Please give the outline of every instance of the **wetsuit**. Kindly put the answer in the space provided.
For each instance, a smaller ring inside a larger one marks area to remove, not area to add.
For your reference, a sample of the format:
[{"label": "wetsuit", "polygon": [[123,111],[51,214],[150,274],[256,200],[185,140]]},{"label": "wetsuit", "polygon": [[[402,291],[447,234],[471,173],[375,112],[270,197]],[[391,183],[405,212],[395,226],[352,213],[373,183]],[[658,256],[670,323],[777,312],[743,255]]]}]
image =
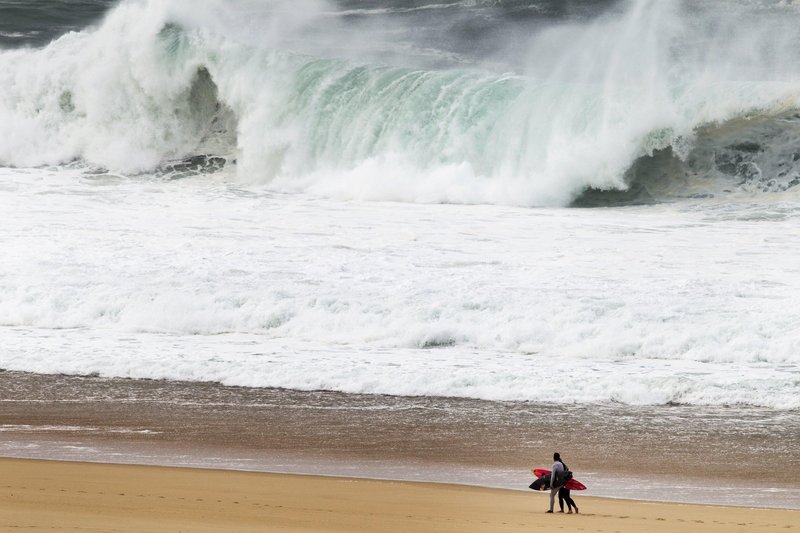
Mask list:
[{"label": "wetsuit", "polygon": [[[564,501],[566,501],[569,511],[574,507],[577,511],[577,507],[574,502],[570,495],[570,489],[567,489],[565,485],[561,487],[560,486],[558,494],[559,500],[559,506],[562,513],[564,510]],[[570,469],[562,461],[561,463],[565,471]]]},{"label": "wetsuit", "polygon": [[564,465],[559,461],[555,461],[551,469],[551,484],[550,503],[550,507],[549,512],[553,512],[555,500],[555,497],[559,490],[560,486],[556,486],[556,480],[560,472],[563,476],[564,469]]}]

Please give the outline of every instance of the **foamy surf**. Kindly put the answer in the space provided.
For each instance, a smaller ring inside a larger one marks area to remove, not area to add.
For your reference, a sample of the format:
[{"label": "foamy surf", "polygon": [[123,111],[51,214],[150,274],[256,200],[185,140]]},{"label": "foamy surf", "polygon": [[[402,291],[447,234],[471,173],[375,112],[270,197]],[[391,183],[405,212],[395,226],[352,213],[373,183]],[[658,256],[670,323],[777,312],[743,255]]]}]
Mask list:
[{"label": "foamy surf", "polygon": [[[800,119],[796,5],[738,2],[719,5],[638,0],[562,14],[533,14],[524,54],[500,46],[468,51],[449,29],[440,43],[410,41],[408,27],[385,33],[384,17],[433,15],[465,22],[459,10],[477,9],[504,30],[503,7],[459,4],[357,13],[329,2],[209,3],[122,1],[96,26],[61,35],[46,46],[0,51],[0,179],[1,244],[0,321],[4,343],[0,367],[14,370],[211,381],[240,385],[512,400],[542,400],[536,385],[564,367],[588,387],[571,389],[551,401],[590,403],[749,405],[798,409],[800,330],[797,238]],[[603,210],[562,209],[568,206],[612,206]]]},{"label": "foamy surf", "polygon": [[461,396],[500,400],[542,400],[539,386],[557,370],[584,384],[546,399],[567,402],[617,401],[634,404],[748,404],[781,408],[798,408],[798,288],[796,239],[797,207],[708,205],[707,201],[668,206],[603,210],[531,210],[498,207],[342,202],[299,195],[275,195],[259,188],[236,188],[210,175],[168,182],[119,179],[111,183],[62,171],[3,174],[2,212],[8,215],[3,232],[2,271],[0,321],[4,326],[1,368],[41,372],[214,381],[237,385],[417,395]]},{"label": "foamy surf", "polygon": [[[67,34],[42,49],[2,52],[0,118],[13,134],[0,143],[0,161],[9,166],[55,165],[75,160],[122,174],[148,173],[171,161],[207,154],[235,161],[238,181],[268,184],[273,191],[300,191],[344,199],[566,206],[586,191],[645,189],[637,202],[739,190],[781,192],[800,184],[798,105],[800,86],[791,36],[799,30],[786,25],[785,17],[798,16],[794,6],[758,10],[743,3],[734,9],[740,15],[756,10],[759,16],[745,29],[735,28],[727,16],[674,2],[634,1],[589,23],[560,25],[535,34],[527,45],[530,57],[503,74],[495,72],[485,60],[442,70],[357,61],[350,56],[367,42],[341,43],[341,57],[331,47],[341,32],[324,3],[312,2],[302,14],[278,1],[256,18],[271,30],[262,37],[253,36],[251,3],[194,5],[154,1],[121,3],[97,29]],[[315,28],[322,34],[305,46],[296,40]],[[713,17],[717,27],[709,30],[704,17]],[[647,178],[636,175],[644,165]]]}]

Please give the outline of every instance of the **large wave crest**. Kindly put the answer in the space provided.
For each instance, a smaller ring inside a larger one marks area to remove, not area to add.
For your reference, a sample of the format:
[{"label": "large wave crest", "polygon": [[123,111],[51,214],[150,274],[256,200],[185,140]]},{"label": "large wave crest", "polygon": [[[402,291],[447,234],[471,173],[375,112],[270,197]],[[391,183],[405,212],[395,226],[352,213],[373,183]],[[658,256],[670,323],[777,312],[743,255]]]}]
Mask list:
[{"label": "large wave crest", "polygon": [[132,174],[198,167],[215,171],[228,163],[237,179],[285,191],[305,191],[326,196],[404,201],[554,205],[655,201],[678,196],[716,194],[734,190],[778,192],[794,189],[800,181],[800,120],[799,14],[794,6],[727,2],[725,12],[714,2],[698,6],[677,1],[632,0],[589,21],[566,22],[535,33],[526,43],[526,61],[500,73],[492,62],[444,68],[421,68],[412,62],[380,63],[369,53],[370,31],[360,36],[356,47],[343,21],[330,22],[335,7],[324,2],[272,3],[260,12],[254,2],[192,3],[123,1],[98,28],[65,35],[43,48],[0,52],[0,162],[6,166],[39,166],[78,161],[114,172]]}]

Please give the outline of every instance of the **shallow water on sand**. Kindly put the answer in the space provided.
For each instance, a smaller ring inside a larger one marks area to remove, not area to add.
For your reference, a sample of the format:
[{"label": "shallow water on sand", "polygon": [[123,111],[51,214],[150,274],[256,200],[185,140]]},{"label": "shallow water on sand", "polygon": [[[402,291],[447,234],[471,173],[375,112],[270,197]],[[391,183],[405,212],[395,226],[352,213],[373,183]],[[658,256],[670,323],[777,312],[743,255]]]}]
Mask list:
[{"label": "shallow water on sand", "polygon": [[[229,387],[214,384],[39,375],[7,372],[0,374],[0,432],[4,438],[0,453],[5,456],[174,465],[463,483],[523,490],[531,481],[530,466],[547,466],[553,450],[560,450],[575,475],[589,487],[588,495],[643,499],[772,507],[800,508],[800,457],[795,453],[800,417],[794,412],[747,408],[716,408],[673,406],[631,408],[624,405],[564,406],[518,402],[494,402],[449,398],[418,398]],[[776,465],[765,481],[763,465]]]}]

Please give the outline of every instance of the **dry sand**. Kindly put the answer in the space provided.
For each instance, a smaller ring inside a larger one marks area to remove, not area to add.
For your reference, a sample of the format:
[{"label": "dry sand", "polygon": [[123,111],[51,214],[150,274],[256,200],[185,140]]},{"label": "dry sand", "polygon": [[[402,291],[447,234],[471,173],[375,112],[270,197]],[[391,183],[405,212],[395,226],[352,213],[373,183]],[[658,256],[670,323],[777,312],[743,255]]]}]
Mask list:
[{"label": "dry sand", "polygon": [[800,511],[755,509],[640,502],[575,496],[581,510],[581,515],[544,514],[548,500],[545,494],[450,485],[193,469],[9,459],[0,459],[2,478],[0,496],[0,531],[140,531],[434,531],[438,532],[493,531],[520,531],[540,527],[569,531],[600,532],[711,532],[800,531]]}]

